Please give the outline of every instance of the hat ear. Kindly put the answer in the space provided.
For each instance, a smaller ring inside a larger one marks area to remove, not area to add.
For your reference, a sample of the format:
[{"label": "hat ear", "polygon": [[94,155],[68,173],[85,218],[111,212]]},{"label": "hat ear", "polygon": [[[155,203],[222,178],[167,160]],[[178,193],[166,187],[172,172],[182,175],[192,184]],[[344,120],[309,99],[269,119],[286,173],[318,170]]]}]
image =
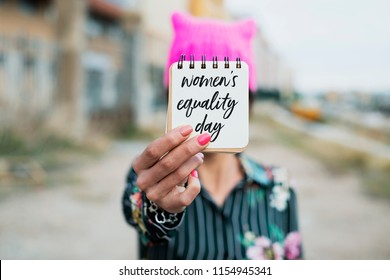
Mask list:
[{"label": "hat ear", "polygon": [[240,32],[245,38],[250,39],[254,37],[256,33],[256,25],[255,21],[251,19],[246,19],[248,20],[239,21],[241,22],[237,23],[237,26]]},{"label": "hat ear", "polygon": [[181,28],[181,27],[186,25],[187,22],[188,24],[191,19],[191,17],[185,14],[178,12],[173,12],[171,16],[171,20],[173,27],[174,31],[176,31]]},{"label": "hat ear", "polygon": [[171,16],[171,21],[173,28],[173,37],[166,66],[164,83],[167,86],[169,82],[169,69],[172,64],[178,61],[179,57],[183,54],[188,56],[192,54],[196,60],[200,60],[203,54],[209,60],[214,56],[221,58],[227,56],[233,59],[240,57],[242,61],[246,62],[249,66],[250,78],[250,88],[255,90],[256,84],[255,66],[252,42],[257,30],[256,25],[254,20],[249,19],[231,22],[208,18],[197,18],[181,12],[174,12]]}]

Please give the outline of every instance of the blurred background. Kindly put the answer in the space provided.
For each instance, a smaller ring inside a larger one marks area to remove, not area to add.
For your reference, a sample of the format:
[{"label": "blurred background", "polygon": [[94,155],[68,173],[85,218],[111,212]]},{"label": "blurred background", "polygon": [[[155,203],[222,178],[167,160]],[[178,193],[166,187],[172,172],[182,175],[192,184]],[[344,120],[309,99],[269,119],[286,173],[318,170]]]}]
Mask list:
[{"label": "blurred background", "polygon": [[248,154],[260,162],[287,166],[294,179],[298,196],[300,223],[306,259],[390,259],[390,36],[390,2],[386,0],[357,1],[311,0],[168,0],[0,0],[0,259],[137,259],[136,233],[125,222],[121,212],[121,199],[126,173],[134,157],[154,138],[165,133],[166,92],[163,86],[163,73],[172,36],[170,14],[174,11],[186,12],[195,16],[233,20],[251,17],[256,21],[258,30],[254,45],[256,56],[258,89],[251,122]]}]

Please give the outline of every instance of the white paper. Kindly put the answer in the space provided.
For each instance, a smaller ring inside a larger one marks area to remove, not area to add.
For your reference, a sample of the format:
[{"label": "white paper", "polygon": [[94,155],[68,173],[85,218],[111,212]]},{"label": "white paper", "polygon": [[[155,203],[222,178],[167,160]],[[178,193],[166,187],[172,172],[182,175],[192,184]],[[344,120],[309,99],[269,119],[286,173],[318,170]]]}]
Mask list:
[{"label": "white paper", "polygon": [[213,68],[213,61],[206,61],[206,69],[201,69],[201,60],[194,63],[194,69],[190,69],[190,61],[183,61],[183,65],[182,69],[178,69],[178,63],[174,63],[171,67],[171,92],[170,96],[171,116],[171,128],[189,124],[193,126],[194,131],[191,137],[207,132],[212,136],[208,149],[241,149],[247,146],[248,142],[249,116],[249,96],[248,81],[249,79],[248,66],[245,62],[241,62],[241,68],[236,68],[236,62],[229,62],[229,68],[225,68],[225,62],[218,62],[218,69]]}]

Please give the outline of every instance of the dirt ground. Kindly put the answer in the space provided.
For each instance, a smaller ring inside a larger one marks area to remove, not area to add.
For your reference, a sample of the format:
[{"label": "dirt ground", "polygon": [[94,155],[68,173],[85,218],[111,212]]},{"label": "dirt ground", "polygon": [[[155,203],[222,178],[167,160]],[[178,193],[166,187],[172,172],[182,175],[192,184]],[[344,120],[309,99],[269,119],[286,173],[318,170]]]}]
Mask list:
[{"label": "dirt ground", "polygon": [[[136,234],[125,222],[121,212],[121,197],[124,186],[126,172],[133,158],[146,146],[147,142],[115,142],[105,155],[85,166],[73,171],[80,180],[72,183],[66,183],[53,187],[49,187],[18,189],[0,198],[0,259],[135,259],[137,255]],[[262,162],[286,166],[297,183],[296,189],[299,202],[300,225],[303,236],[305,255],[306,259],[390,259],[390,202],[377,198],[373,198],[365,194],[358,176],[352,173],[334,175],[318,160],[293,149],[275,143],[272,139],[272,130],[263,124],[251,124],[251,143],[247,151],[252,157]]]}]

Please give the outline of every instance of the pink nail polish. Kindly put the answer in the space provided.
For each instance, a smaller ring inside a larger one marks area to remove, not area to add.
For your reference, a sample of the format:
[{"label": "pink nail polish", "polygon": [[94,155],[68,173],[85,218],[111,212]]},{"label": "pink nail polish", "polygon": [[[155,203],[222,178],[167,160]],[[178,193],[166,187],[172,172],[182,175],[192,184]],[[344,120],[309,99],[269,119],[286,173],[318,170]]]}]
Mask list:
[{"label": "pink nail polish", "polygon": [[198,174],[197,170],[193,170],[191,173],[191,176],[197,178],[198,178]]},{"label": "pink nail polish", "polygon": [[211,137],[208,133],[204,133],[204,134],[199,135],[197,139],[199,144],[203,146],[210,142]]},{"label": "pink nail polish", "polygon": [[198,153],[199,156],[203,159],[204,159],[204,154],[202,153]]},{"label": "pink nail polish", "polygon": [[184,126],[179,130],[183,137],[185,137],[189,135],[193,130],[193,128],[189,125],[185,125],[187,126]]}]

